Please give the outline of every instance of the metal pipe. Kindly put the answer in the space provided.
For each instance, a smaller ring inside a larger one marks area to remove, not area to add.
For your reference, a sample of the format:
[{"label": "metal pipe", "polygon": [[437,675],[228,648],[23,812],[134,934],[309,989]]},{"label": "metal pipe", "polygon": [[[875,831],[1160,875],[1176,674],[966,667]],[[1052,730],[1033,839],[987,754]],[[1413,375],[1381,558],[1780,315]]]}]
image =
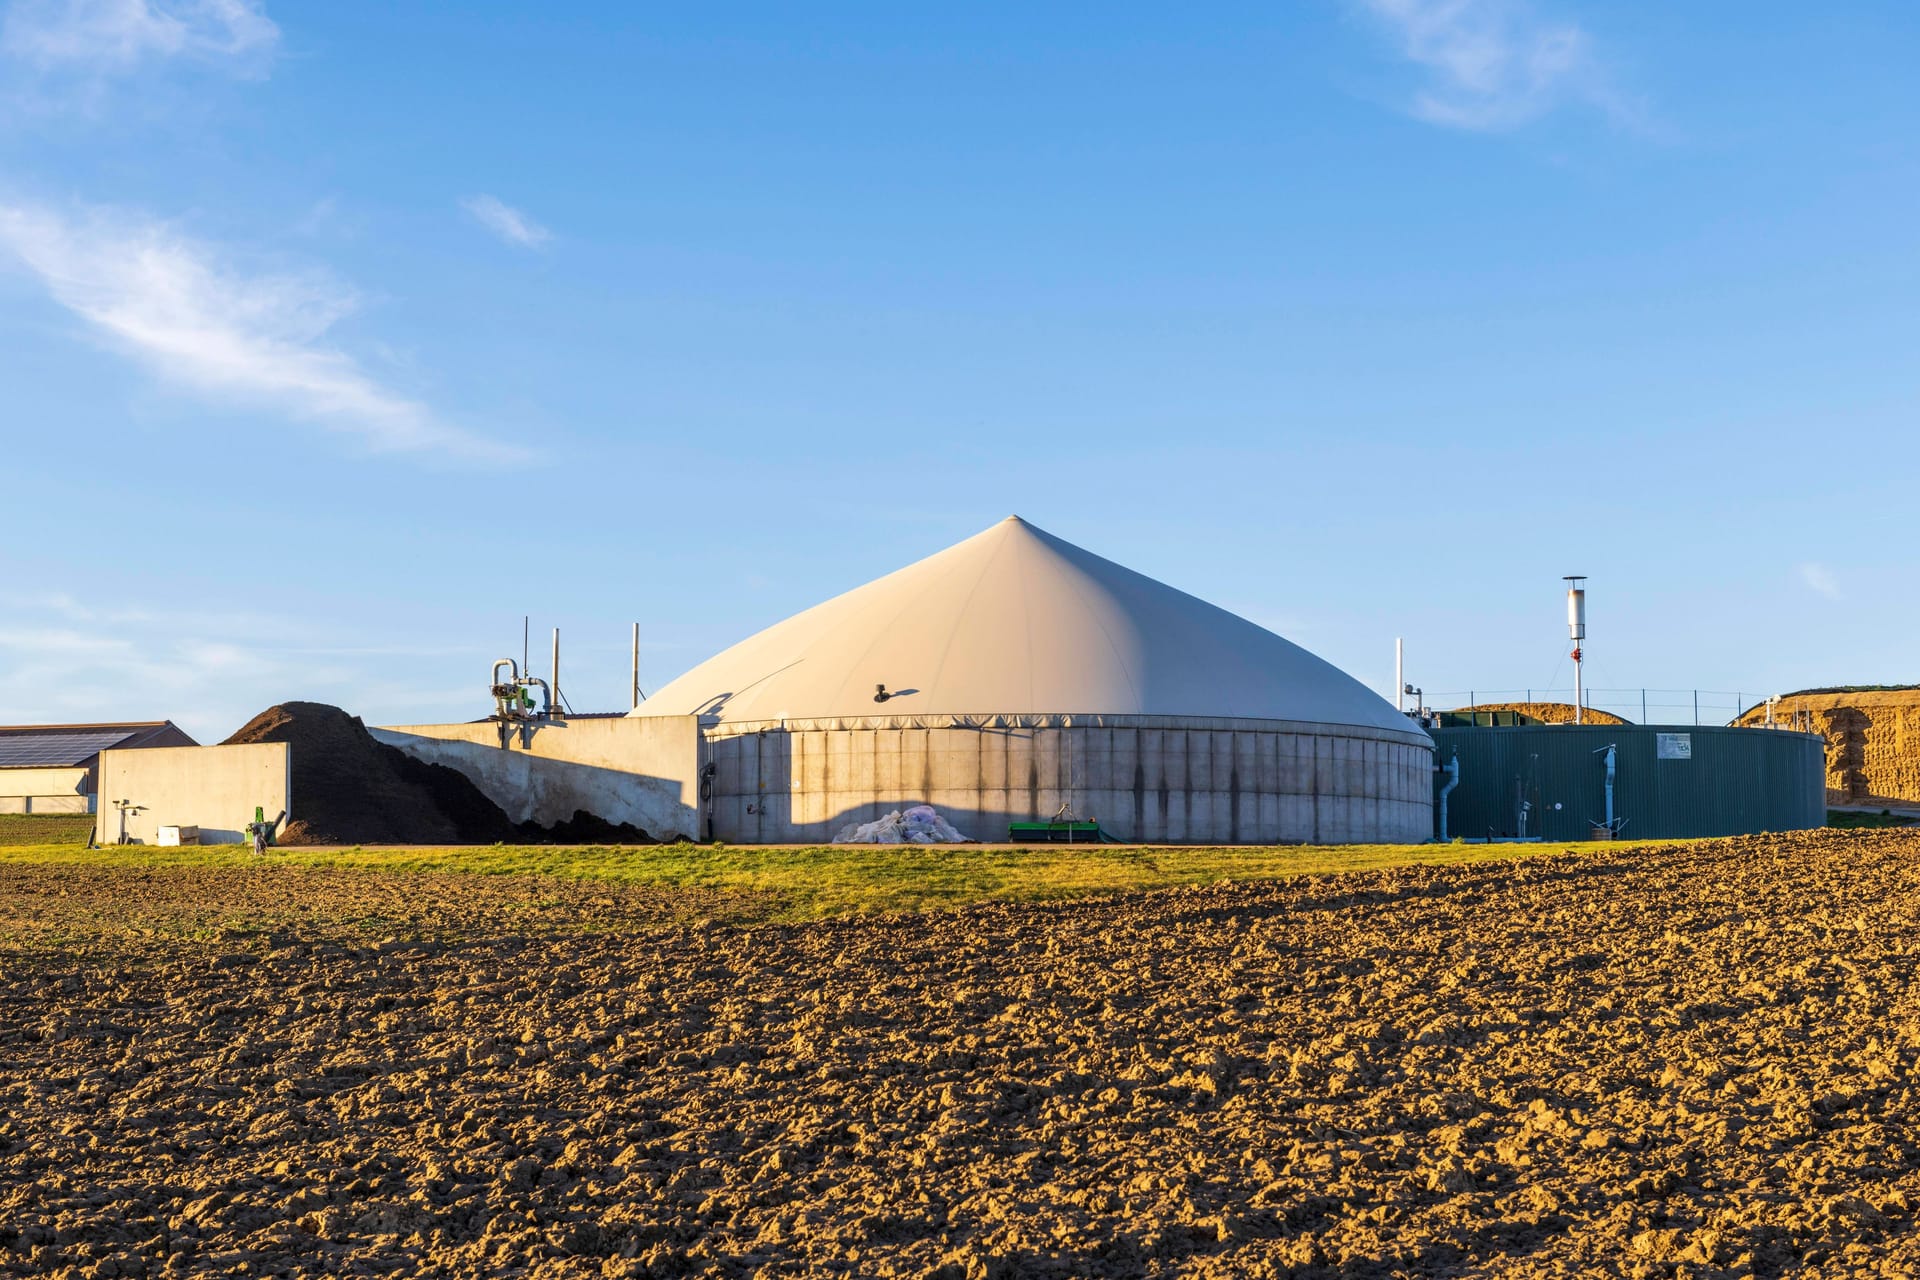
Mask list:
[{"label": "metal pipe", "polygon": [[1439,796],[1438,819],[1440,843],[1448,841],[1448,797],[1460,782],[1460,765],[1457,750],[1441,771],[1449,775],[1449,779],[1443,786]]},{"label": "metal pipe", "polygon": [[552,642],[551,677],[551,691],[556,708],[563,705],[560,701],[560,683],[559,679],[560,659],[560,631],[557,627],[553,629]]},{"label": "metal pipe", "polygon": [[1611,743],[1606,750],[1605,815],[1609,831],[1613,830],[1615,822],[1615,809],[1614,805],[1617,749]]},{"label": "metal pipe", "polygon": [[1595,753],[1604,755],[1605,775],[1604,801],[1605,805],[1605,827],[1611,836],[1615,828],[1615,785],[1617,750],[1615,744],[1610,744]]},{"label": "metal pipe", "polygon": [[552,688],[545,679],[535,676],[528,676],[523,679],[526,684],[539,686],[542,691],[544,705],[542,715],[549,718],[552,716],[554,707]]},{"label": "metal pipe", "polygon": [[640,624],[636,621],[632,627],[632,658],[631,707],[637,710],[641,702],[640,689]]},{"label": "metal pipe", "polygon": [[1395,698],[1397,711],[1404,711],[1404,661],[1403,638],[1396,638],[1395,645]]},{"label": "metal pipe", "polygon": [[510,682],[517,683],[519,676],[519,668],[515,660],[510,658],[496,659],[493,664],[491,676],[491,684],[503,684],[499,679],[499,672],[502,666],[508,667],[510,675]]}]

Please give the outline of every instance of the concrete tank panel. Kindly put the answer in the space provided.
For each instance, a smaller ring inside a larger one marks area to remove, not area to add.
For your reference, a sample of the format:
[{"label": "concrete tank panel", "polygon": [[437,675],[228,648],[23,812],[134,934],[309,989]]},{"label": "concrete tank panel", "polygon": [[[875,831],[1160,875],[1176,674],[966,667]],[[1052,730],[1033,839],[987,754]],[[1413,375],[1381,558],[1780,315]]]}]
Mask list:
[{"label": "concrete tank panel", "polygon": [[1052,820],[1065,806],[1118,840],[1156,843],[1417,842],[1429,838],[1432,825],[1432,750],[1424,734],[1365,727],[1253,721],[1090,716],[1086,717],[983,717],[980,722],[915,723],[912,717],[708,727],[706,752],[713,767],[711,807],[713,837],[742,844],[829,841],[843,827],[915,804],[930,803],[966,835],[988,843],[1007,840],[1009,822]]}]

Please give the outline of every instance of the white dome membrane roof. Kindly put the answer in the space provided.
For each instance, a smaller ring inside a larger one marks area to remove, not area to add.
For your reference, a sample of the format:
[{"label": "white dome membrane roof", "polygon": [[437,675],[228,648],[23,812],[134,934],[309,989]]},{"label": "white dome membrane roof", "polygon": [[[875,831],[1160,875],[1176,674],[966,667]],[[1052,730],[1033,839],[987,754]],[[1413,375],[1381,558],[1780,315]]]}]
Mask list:
[{"label": "white dome membrane roof", "polygon": [[[890,716],[933,717],[1085,715],[1276,720],[1360,727],[1424,736],[1385,700],[1328,662],[1242,618],[1054,537],[1015,516],[941,552],[773,625],[686,672],[645,701],[633,716],[700,714],[721,723]],[[894,696],[876,703],[877,684]]]}]

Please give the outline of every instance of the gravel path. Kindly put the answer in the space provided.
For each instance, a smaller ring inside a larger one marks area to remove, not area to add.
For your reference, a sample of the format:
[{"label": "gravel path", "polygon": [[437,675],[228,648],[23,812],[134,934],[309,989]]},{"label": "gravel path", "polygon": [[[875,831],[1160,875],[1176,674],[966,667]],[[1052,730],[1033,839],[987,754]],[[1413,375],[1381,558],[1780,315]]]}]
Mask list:
[{"label": "gravel path", "polygon": [[[1618,858],[1604,854],[1180,890],[1086,902],[799,926],[711,925],[718,899],[504,879],[325,873],[6,873],[0,884],[0,1272],[65,1275],[1008,1276],[1517,1276],[1912,1275],[1920,1270],[1920,1114],[1912,1084],[1920,1026],[1909,985],[1920,906],[1920,838],[1896,831],[1763,837]],[[235,905],[252,902],[260,928],[234,928]]]}]

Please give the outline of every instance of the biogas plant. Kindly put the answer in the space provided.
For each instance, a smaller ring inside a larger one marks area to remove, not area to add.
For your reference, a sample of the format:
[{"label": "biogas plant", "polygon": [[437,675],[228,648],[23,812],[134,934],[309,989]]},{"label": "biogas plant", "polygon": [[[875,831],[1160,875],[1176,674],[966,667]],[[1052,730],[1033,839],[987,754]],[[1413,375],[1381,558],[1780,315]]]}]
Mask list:
[{"label": "biogas plant", "polygon": [[[1824,739],[1792,729],[1589,722],[1584,695],[1576,692],[1569,724],[1521,711],[1408,712],[1315,655],[1252,622],[1064,541],[1014,516],[941,552],[797,614],[737,643],[640,700],[636,632],[634,704],[627,714],[571,715],[559,695],[559,635],[546,678],[502,658],[492,672],[493,715],[480,721],[373,728],[373,738],[417,760],[456,769],[515,823],[557,825],[584,815],[662,838],[772,845],[846,840],[1107,841],[1175,844],[1372,843],[1726,835],[1824,824]],[[205,755],[192,767],[197,784],[155,759],[138,767],[102,754],[100,836],[141,840],[165,826],[208,825],[197,809],[241,799]],[[275,792],[273,762],[254,766],[267,789],[253,805],[265,814],[302,812],[286,760]],[[1576,684],[1585,630],[1584,588],[1576,579],[1567,590]]]}]

